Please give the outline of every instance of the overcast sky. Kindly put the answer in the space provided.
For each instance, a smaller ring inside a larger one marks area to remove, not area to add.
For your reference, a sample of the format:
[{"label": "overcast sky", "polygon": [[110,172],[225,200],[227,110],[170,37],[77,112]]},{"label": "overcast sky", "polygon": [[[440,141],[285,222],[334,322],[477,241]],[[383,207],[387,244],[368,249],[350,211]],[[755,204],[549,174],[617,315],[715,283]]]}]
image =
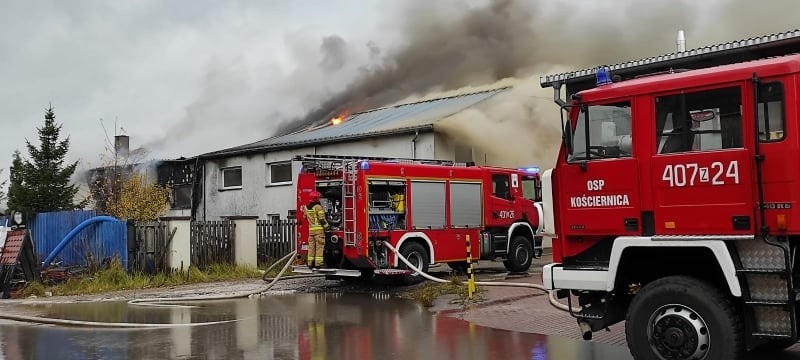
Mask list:
[{"label": "overcast sky", "polygon": [[[366,70],[382,66],[411,39],[425,38],[413,29],[441,22],[445,28],[453,18],[469,13],[475,7],[486,7],[485,1],[455,2],[397,1],[206,1],[196,0],[174,1],[151,0],[129,1],[52,1],[3,2],[0,6],[0,157],[1,179],[6,179],[13,149],[24,150],[24,139],[36,140],[36,128],[42,124],[44,109],[52,102],[63,135],[71,136],[70,160],[80,160],[83,169],[99,166],[105,142],[100,118],[113,137],[115,121],[131,139],[131,147],[147,146],[154,158],[189,156],[268,138],[280,124],[305,115],[348,86]],[[690,47],[800,27],[792,20],[794,1],[777,1],[752,12],[750,1],[721,0],[702,2],[649,1],[645,10],[631,0],[583,1],[553,7],[553,1],[521,1],[537,15],[522,20],[544,25],[548,31],[530,39],[532,51],[554,55],[536,60],[555,65],[588,64],[593,60],[574,48],[598,51],[578,41],[609,28],[618,30],[607,34],[621,37],[609,46],[639,51],[601,51],[620,61],[674,50],[674,32],[685,27]],[[636,34],[652,32],[653,23],[660,27],[658,41]],[[485,81],[486,77],[474,76],[453,86]],[[665,11],[676,3],[679,10]],[[416,23],[416,16],[426,20]]]}]

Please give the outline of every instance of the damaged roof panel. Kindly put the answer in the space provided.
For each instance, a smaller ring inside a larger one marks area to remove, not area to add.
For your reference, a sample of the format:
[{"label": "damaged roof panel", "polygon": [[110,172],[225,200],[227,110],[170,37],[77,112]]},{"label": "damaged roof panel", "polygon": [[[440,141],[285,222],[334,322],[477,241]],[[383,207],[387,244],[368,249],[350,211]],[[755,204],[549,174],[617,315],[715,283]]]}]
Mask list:
[{"label": "damaged roof panel", "polygon": [[406,104],[397,105],[351,114],[340,124],[334,125],[329,122],[321,126],[263,140],[249,144],[205,154],[204,156],[217,156],[230,155],[262,150],[285,148],[311,144],[358,139],[371,136],[389,135],[420,130],[430,130],[435,122],[474,106],[509,88],[502,88]]}]

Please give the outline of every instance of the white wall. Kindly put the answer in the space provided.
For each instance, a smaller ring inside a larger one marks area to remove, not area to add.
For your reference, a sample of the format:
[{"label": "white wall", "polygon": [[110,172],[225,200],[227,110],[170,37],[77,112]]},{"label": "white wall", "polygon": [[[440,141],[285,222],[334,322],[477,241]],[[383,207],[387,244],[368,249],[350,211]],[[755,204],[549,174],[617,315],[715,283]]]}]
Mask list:
[{"label": "white wall", "polygon": [[[295,200],[296,184],[267,186],[266,164],[276,162],[287,161],[297,155],[321,154],[330,155],[356,155],[383,157],[399,157],[410,158],[415,151],[417,158],[440,158],[435,151],[434,141],[435,137],[433,133],[422,133],[416,136],[416,149],[412,151],[414,134],[410,134],[340,143],[232,157],[221,159],[213,159],[206,162],[204,179],[205,183],[204,192],[205,197],[198,208],[197,219],[218,220],[224,216],[257,216],[263,220],[269,214],[278,214],[285,220],[289,209],[296,209]],[[221,168],[242,166],[242,189],[230,190],[221,190]],[[296,162],[293,165],[293,180],[300,171],[300,163]]]},{"label": "white wall", "polygon": [[[217,220],[225,216],[257,216],[261,219],[266,219],[268,214],[279,214],[282,218],[286,218],[288,209],[294,209],[294,184],[280,185],[267,185],[267,163],[287,161],[296,155],[313,154],[314,148],[310,147],[278,152],[242,155],[219,159],[210,159],[205,162],[204,185],[204,199],[202,199],[196,215],[198,219]],[[242,188],[233,190],[221,190],[221,168],[241,166],[242,170]],[[294,163],[293,170],[293,179],[299,170],[299,163]]]}]

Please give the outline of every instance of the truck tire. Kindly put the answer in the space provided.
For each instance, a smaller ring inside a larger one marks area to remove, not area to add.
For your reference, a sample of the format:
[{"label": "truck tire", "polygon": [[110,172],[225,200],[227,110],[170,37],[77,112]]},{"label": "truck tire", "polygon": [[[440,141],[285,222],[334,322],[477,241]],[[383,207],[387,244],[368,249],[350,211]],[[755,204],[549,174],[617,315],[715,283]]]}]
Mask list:
[{"label": "truck tire", "polygon": [[506,269],[510,272],[514,273],[525,272],[530,268],[533,256],[533,249],[530,241],[525,236],[517,235],[512,237],[507,256],[507,258],[503,263]]},{"label": "truck tire", "polygon": [[740,358],[744,350],[742,330],[742,323],[730,299],[717,288],[706,282],[686,276],[671,276],[656,280],[642,288],[633,299],[628,310],[625,329],[627,342],[631,353],[635,359],[678,359],[735,360]]},{"label": "truck tire", "polygon": [[[425,247],[420,244],[415,242],[411,242],[402,246],[399,253],[408,260],[412,264],[427,274],[430,263],[430,257]],[[419,283],[423,281],[424,277],[417,273],[407,275],[402,275],[401,282],[407,285],[411,285]],[[399,268],[404,269],[409,269],[404,262],[399,261]]]}]

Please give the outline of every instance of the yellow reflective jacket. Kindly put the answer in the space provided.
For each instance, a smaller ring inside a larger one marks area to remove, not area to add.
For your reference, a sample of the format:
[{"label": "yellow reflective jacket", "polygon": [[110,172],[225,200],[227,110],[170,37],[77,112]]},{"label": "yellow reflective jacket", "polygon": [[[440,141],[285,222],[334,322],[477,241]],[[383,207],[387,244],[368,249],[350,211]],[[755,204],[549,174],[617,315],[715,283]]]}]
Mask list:
[{"label": "yellow reflective jacket", "polygon": [[309,230],[327,230],[329,226],[328,221],[327,223],[325,212],[321,205],[317,203],[309,208],[307,207],[305,211],[305,217],[309,224]]}]

